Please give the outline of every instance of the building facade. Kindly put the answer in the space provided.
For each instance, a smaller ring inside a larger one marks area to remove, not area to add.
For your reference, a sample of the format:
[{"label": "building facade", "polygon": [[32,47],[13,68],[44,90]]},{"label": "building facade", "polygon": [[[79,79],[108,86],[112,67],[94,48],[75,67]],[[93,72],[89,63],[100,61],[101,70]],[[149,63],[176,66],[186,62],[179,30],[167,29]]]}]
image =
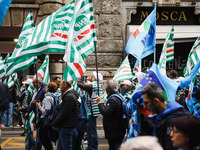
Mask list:
[{"label": "building facade", "polygon": [[[95,23],[98,42],[97,50],[98,66],[98,70],[104,75],[104,79],[113,77],[117,69],[122,62],[126,55],[125,48],[127,42],[130,36],[144,20],[153,9],[154,3],[155,1],[157,4],[156,41],[156,62],[158,62],[164,41],[172,25],[175,25],[174,29],[175,53],[175,60],[167,65],[167,69],[176,69],[181,72],[185,65],[189,52],[198,36],[200,36],[200,20],[199,16],[200,12],[200,0],[186,1],[188,0],[93,0]],[[0,52],[4,57],[8,53],[12,53],[16,44],[13,39],[17,39],[22,28],[24,22],[28,13],[32,8],[33,12],[33,16],[35,24],[36,25],[46,17],[72,0],[13,0],[13,1],[9,10],[0,29],[0,45],[1,49]],[[65,68],[65,64],[63,60],[63,54],[50,54],[50,74],[52,79],[55,76],[62,76]],[[95,55],[94,53],[84,59],[87,67],[85,75],[89,75],[96,70]],[[154,59],[152,54],[142,60],[142,64],[143,68],[150,67]],[[21,73],[21,77],[27,74],[34,74],[32,66],[31,68]],[[45,57],[43,56],[38,56],[38,68]]]}]

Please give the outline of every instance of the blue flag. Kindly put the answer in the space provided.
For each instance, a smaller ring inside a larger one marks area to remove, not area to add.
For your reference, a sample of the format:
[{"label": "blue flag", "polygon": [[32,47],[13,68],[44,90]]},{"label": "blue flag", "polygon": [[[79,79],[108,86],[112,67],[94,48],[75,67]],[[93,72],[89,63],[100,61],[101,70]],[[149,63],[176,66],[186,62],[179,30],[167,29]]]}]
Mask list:
[{"label": "blue flag", "polygon": [[200,61],[198,61],[198,62],[194,67],[191,73],[186,77],[179,82],[179,86],[180,88],[184,88],[188,86],[196,76],[199,70],[200,66]]},{"label": "blue flag", "polygon": [[11,3],[12,3],[12,0],[0,0],[0,26],[1,26],[4,19],[9,8]]},{"label": "blue flag", "polygon": [[[176,93],[178,87],[178,83],[175,81],[167,77],[162,75],[159,70],[158,65],[157,65],[153,63],[152,67],[150,69],[146,75],[137,86],[134,92],[130,103],[133,104],[133,101],[137,103],[142,103],[142,94],[141,92],[143,88],[144,87],[149,84],[152,83],[154,83],[158,85],[163,91],[165,98],[166,101],[175,101]],[[133,109],[135,109],[135,106],[133,106]]]},{"label": "blue flag", "polygon": [[135,68],[138,64],[139,60],[155,52],[156,42],[156,4],[155,2],[154,9],[151,13],[144,21],[140,26],[131,36],[127,43],[126,48],[126,53],[129,54],[130,54],[137,58],[137,63],[136,61]]}]

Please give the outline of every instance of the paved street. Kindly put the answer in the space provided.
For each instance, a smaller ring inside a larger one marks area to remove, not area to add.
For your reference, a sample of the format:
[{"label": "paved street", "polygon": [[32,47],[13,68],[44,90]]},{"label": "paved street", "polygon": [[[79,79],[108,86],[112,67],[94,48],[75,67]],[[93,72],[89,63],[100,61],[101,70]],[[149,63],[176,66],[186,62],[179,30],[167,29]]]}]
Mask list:
[{"label": "paved street", "polygon": [[[3,128],[2,131],[2,136],[0,142],[1,142],[1,146],[3,150],[24,150],[25,146],[25,137],[20,134],[23,133],[23,128],[19,127],[14,127],[12,128]],[[98,133],[99,143],[99,150],[108,150],[108,145],[107,140],[105,140],[104,132],[102,126],[102,117],[99,117],[97,120]],[[87,143],[84,143],[84,146],[87,147]],[[56,146],[54,146],[54,150],[56,150]]]}]

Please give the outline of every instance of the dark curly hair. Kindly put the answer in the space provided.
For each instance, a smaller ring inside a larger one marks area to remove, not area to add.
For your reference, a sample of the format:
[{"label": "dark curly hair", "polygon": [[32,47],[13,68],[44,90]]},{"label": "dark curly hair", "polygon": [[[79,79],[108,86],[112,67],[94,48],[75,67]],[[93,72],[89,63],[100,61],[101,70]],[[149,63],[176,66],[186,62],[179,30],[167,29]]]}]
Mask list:
[{"label": "dark curly hair", "polygon": [[57,90],[58,89],[58,85],[54,82],[51,82],[47,85],[46,92],[51,92],[55,93]]},{"label": "dark curly hair", "polygon": [[200,119],[198,117],[190,115],[185,115],[187,116],[183,116],[178,118],[173,121],[172,126],[174,127],[189,138],[190,139],[189,142],[189,148],[192,149],[200,145]]}]

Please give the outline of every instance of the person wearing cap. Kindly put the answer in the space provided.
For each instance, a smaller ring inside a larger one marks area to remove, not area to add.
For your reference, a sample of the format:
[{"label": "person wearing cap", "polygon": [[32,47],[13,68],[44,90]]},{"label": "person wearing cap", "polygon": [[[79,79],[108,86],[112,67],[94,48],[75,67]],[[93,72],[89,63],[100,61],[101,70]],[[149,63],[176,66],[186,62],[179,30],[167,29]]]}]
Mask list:
[{"label": "person wearing cap", "polygon": [[19,100],[22,104],[20,108],[19,109],[20,111],[25,112],[25,111],[28,107],[28,106],[31,101],[31,97],[27,90],[29,86],[32,82],[32,79],[27,79],[27,80],[22,82],[24,87],[24,89],[19,96]]},{"label": "person wearing cap", "polygon": [[86,115],[90,116],[88,118],[87,126],[87,130],[88,148],[86,149],[91,150],[97,150],[98,148],[98,140],[96,124],[96,119],[100,114],[97,102],[98,91],[97,82],[99,86],[99,96],[102,96],[101,80],[102,82],[103,78],[103,77],[101,73],[98,73],[98,83],[97,80],[97,73],[93,71],[92,82],[91,84],[83,84],[80,78],[77,79],[77,84],[79,88],[81,88],[86,91],[88,95],[87,98],[88,114]]},{"label": "person wearing cap", "polygon": [[[19,96],[18,95],[18,99],[20,103],[19,111],[21,111],[23,115],[24,118],[25,114],[25,113],[31,101],[31,96],[27,90],[32,81],[32,79],[28,79],[22,82],[23,86],[21,87],[22,91],[21,89]],[[25,122],[26,121],[21,121],[22,123],[19,124],[23,127],[24,127],[25,123]],[[21,135],[21,136],[25,136],[25,129],[24,131]],[[24,122],[24,124],[22,124],[23,122]]]}]

